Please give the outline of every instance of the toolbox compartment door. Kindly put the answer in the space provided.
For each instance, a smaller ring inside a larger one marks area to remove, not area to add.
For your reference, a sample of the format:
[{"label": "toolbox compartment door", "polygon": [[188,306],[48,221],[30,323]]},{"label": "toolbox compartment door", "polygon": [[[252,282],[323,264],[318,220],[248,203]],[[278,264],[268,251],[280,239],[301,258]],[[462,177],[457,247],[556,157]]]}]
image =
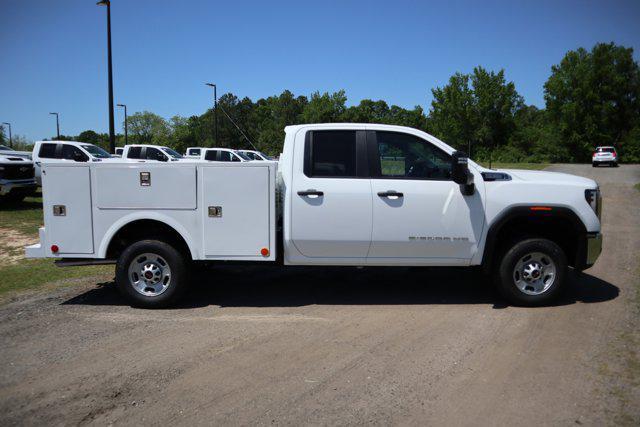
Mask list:
[{"label": "toolbox compartment door", "polygon": [[47,231],[47,245],[56,245],[59,249],[58,254],[90,254],[94,253],[93,238],[90,170],[88,166],[75,166],[49,165],[44,168],[43,179],[43,199],[45,227]]},{"label": "toolbox compartment door", "polygon": [[192,210],[196,209],[196,169],[194,165],[189,165],[154,163],[137,164],[129,165],[124,163],[120,164],[96,165],[94,170],[95,178],[96,205],[100,209],[179,209]]},{"label": "toolbox compartment door", "polygon": [[201,168],[201,180],[203,223],[203,234],[204,252],[206,257],[237,257],[262,259],[261,249],[266,248],[272,253],[270,242],[270,199],[272,191],[270,187],[271,180],[269,166],[221,167],[210,166]]}]

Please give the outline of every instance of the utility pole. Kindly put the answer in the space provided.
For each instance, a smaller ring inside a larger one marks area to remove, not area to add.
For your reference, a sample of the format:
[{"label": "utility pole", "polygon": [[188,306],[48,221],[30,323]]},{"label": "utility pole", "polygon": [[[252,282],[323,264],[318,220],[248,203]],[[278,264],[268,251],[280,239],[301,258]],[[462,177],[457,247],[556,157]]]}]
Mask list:
[{"label": "utility pole", "polygon": [[9,147],[12,148],[13,148],[12,141],[12,137],[11,124],[7,122],[3,122],[3,124],[8,126],[9,132]]},{"label": "utility pole", "polygon": [[102,0],[96,3],[99,5],[105,5],[107,8],[107,28],[108,50],[108,78],[109,112],[109,129],[110,151],[111,155],[115,153],[115,143],[114,120],[113,91],[112,64],[111,30],[110,19],[110,0]]},{"label": "utility pole", "polygon": [[56,117],[57,138],[59,141],[60,139],[60,135],[59,118],[59,113],[55,112],[51,112],[48,114],[53,115],[57,116]]},{"label": "utility pole", "polygon": [[218,146],[218,131],[217,110],[217,89],[216,84],[208,83],[204,83],[208,86],[213,87],[214,93],[214,135],[215,133],[214,142],[214,146]]},{"label": "utility pole", "polygon": [[124,109],[124,125],[125,141],[125,145],[129,144],[128,143],[128,133],[127,114],[127,106],[124,104],[117,104],[117,106],[125,108]]}]

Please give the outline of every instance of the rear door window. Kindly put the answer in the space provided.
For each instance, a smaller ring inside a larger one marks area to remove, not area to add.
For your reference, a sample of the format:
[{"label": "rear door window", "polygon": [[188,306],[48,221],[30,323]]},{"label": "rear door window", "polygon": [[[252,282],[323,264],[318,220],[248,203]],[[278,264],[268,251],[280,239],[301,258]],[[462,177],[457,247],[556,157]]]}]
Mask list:
[{"label": "rear door window", "polygon": [[207,150],[205,154],[205,160],[212,161],[216,161],[217,159],[217,154],[218,150]]},{"label": "rear door window", "polygon": [[56,150],[57,144],[53,143],[43,143],[45,144],[41,144],[38,156],[41,158],[57,158],[56,155]]},{"label": "rear door window", "polygon": [[310,170],[306,170],[305,173],[312,177],[357,177],[356,162],[356,131],[314,131],[311,136],[310,165]]},{"label": "rear door window", "polygon": [[142,147],[130,147],[127,154],[127,158],[136,159],[141,159],[142,157]]}]

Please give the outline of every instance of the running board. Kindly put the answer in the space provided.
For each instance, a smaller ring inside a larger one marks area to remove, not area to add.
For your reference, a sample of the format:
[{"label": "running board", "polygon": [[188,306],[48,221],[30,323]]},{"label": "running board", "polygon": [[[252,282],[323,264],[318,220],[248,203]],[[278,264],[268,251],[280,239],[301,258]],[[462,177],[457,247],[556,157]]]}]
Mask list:
[{"label": "running board", "polygon": [[79,266],[98,265],[107,265],[116,263],[116,259],[94,259],[86,258],[88,259],[80,258],[63,258],[55,261],[56,266],[61,267]]}]

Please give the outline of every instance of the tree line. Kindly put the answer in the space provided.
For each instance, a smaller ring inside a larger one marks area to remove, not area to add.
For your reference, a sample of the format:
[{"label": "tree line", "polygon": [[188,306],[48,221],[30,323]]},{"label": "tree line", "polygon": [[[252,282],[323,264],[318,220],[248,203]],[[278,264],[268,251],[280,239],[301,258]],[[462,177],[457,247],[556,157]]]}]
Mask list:
[{"label": "tree line", "polygon": [[[507,162],[588,162],[595,146],[607,145],[616,146],[624,162],[640,162],[640,67],[633,57],[633,49],[609,43],[598,43],[589,51],[583,48],[567,52],[561,62],[552,67],[550,76],[544,85],[545,109],[526,104],[513,83],[506,80],[504,70],[491,71],[479,66],[469,74],[455,73],[445,86],[432,89],[433,100],[428,112],[419,106],[407,109],[379,100],[364,99],[357,105],[347,107],[347,97],[344,90],[333,93],[314,93],[310,96],[297,96],[287,90],[278,95],[254,101],[247,97],[241,99],[231,93],[224,94],[218,101],[218,141],[214,143],[214,116],[212,108],[200,116],[163,118],[151,112],[138,112],[128,117],[129,143],[150,143],[169,146],[183,153],[188,146],[214,146],[241,148],[252,148],[247,138],[260,150],[272,155],[280,154],[284,138],[284,127],[292,124],[340,122],[379,123],[407,126],[424,130],[458,149],[471,152],[471,157],[481,161],[490,159]],[[108,146],[108,135],[89,130],[77,135],[62,138],[94,143],[104,147]],[[118,134],[118,145],[124,145],[124,137]],[[237,129],[227,115],[244,131]]]}]

